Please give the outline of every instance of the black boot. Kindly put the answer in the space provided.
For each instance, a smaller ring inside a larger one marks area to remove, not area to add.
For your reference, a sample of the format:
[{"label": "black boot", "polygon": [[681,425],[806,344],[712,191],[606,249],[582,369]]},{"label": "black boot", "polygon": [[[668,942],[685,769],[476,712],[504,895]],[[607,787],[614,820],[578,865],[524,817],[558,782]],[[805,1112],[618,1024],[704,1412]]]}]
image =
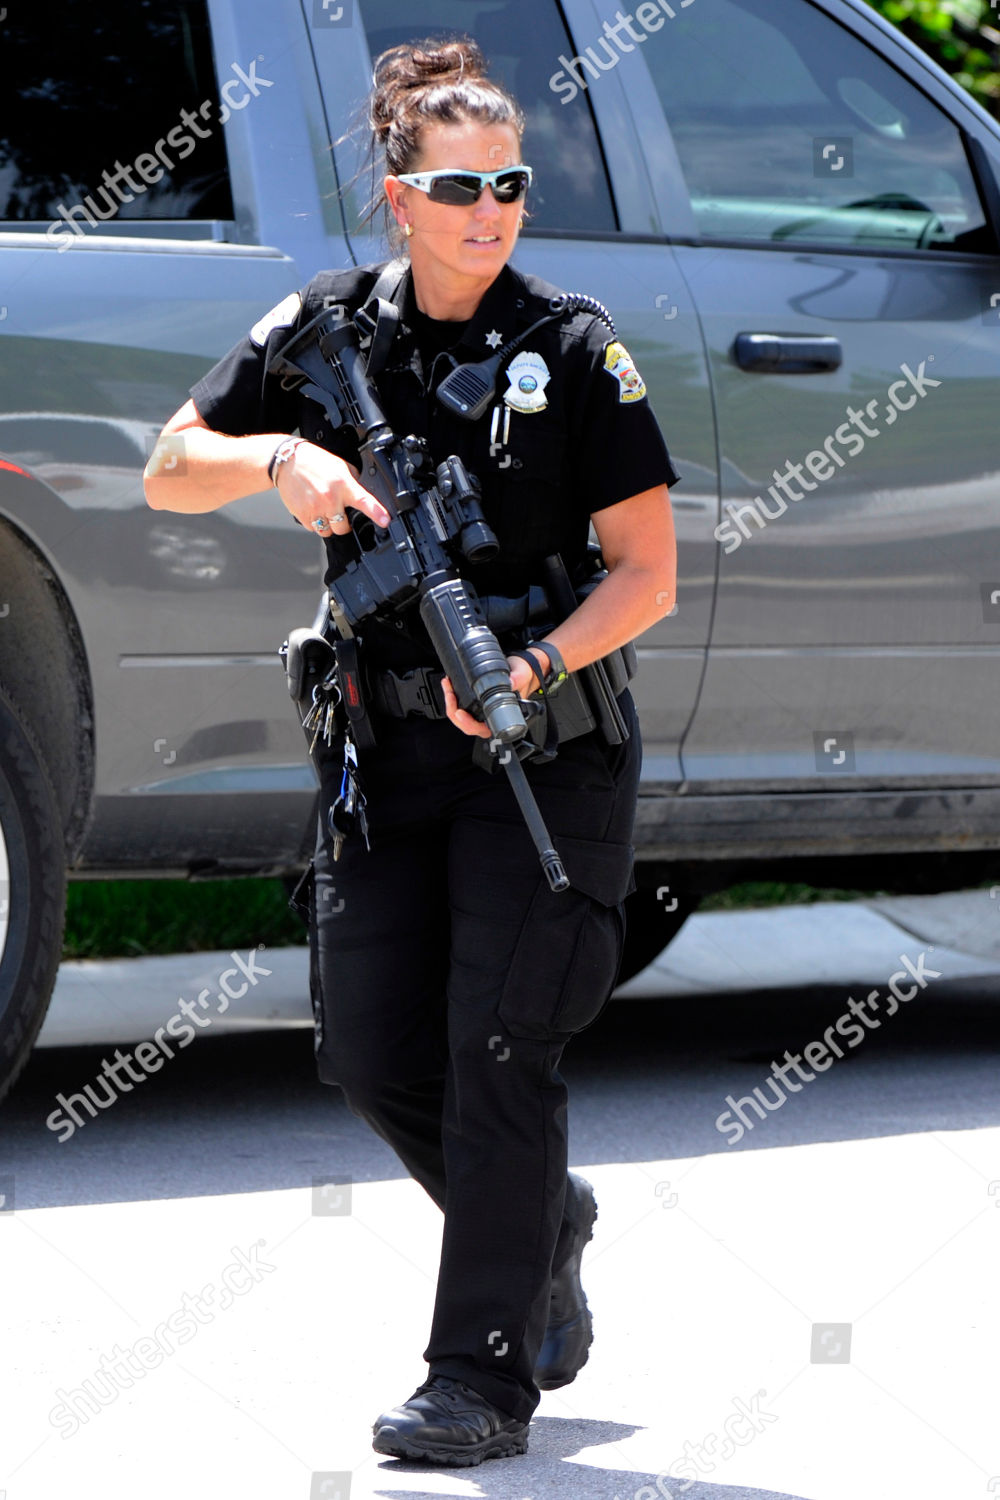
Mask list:
[{"label": "black boot", "polygon": [[499,1409],[463,1382],[440,1375],[429,1378],[407,1401],[380,1416],[373,1426],[373,1448],[380,1453],[447,1466],[476,1466],[486,1459],[522,1454],[527,1450],[528,1423],[520,1421]]},{"label": "black boot", "polygon": [[592,1237],[597,1208],[592,1186],[578,1174],[569,1173],[564,1218],[569,1226],[569,1246],[558,1245],[553,1264],[550,1300],[549,1320],[534,1372],[535,1384],[542,1390],[557,1389],[572,1382],[587,1360],[593,1336],[591,1315],[580,1279],[580,1267],[584,1247]]}]

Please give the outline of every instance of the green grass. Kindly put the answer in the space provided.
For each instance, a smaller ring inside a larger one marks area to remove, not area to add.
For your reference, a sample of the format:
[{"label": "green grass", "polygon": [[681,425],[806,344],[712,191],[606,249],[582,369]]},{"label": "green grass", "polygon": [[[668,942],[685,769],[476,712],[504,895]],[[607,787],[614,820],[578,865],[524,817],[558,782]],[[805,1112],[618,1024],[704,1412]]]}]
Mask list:
[{"label": "green grass", "polygon": [[758,881],[739,884],[705,898],[700,907],[702,911],[710,911],[798,904],[811,904],[822,901],[851,901],[869,898],[880,892],[833,888],[815,888],[805,884]]},{"label": "green grass", "polygon": [[[284,884],[275,878],[196,882],[158,880],[71,882],[68,891],[64,959],[125,957],[251,947],[263,942],[268,948],[305,943],[307,934],[301,919],[288,908]],[[740,883],[703,899],[700,911],[719,911],[870,899],[881,891],[813,887],[806,884],[762,881]]]},{"label": "green grass", "polygon": [[92,881],[69,883],[63,957],[68,959],[122,957],[250,947],[260,943],[273,947],[306,942],[306,929],[298,916],[288,908],[284,885],[275,878],[195,882],[162,880]]}]

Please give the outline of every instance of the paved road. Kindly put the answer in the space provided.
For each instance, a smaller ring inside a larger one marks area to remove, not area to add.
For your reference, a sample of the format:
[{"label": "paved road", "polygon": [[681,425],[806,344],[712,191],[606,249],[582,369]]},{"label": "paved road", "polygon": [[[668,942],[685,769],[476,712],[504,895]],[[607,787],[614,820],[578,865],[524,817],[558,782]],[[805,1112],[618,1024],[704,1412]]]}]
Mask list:
[{"label": "paved road", "polygon": [[[924,909],[858,965],[843,945],[842,978],[768,987],[764,938],[733,921],[716,941],[745,972],[743,987],[617,1002],[564,1055],[571,1092],[571,1159],[595,1184],[601,1212],[583,1265],[597,1333],[590,1361],[573,1386],[542,1396],[526,1456],[450,1472],[381,1458],[370,1450],[370,1421],[421,1381],[441,1236],[438,1211],[334,1090],[316,1084],[307,1029],[201,1037],[63,1142],[44,1124],[57,1102],[97,1076],[106,1048],[52,1046],[38,1053],[4,1112],[0,1192],[14,1187],[15,1212],[0,1214],[5,1274],[4,1366],[17,1374],[5,1401],[0,1481],[8,1500],[240,1495],[240,1500],[366,1500],[370,1497],[486,1496],[493,1500],[649,1500],[664,1494],[702,1500],[983,1500],[1000,1492],[996,1365],[1000,1239],[1000,994],[987,950],[963,979],[945,965],[955,929]],[[920,961],[926,984],[893,1008],[885,959]],[[826,1035],[845,1055],[809,1070],[803,1059]],[[964,946],[990,950],[993,908]],[[80,1394],[87,1380],[109,1403],[91,1412]],[[879,987],[865,1026],[849,1010]],[[93,1377],[117,1362],[119,1390]],[[739,1109],[744,1134],[715,1122]]]}]

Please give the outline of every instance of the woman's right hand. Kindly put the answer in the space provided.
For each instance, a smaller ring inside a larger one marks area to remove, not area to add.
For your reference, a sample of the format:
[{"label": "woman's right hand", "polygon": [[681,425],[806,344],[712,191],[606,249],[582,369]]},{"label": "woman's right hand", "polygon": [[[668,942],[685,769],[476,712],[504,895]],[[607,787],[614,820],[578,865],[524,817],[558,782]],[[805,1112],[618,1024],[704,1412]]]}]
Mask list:
[{"label": "woman's right hand", "polygon": [[[376,498],[360,484],[357,470],[345,460],[306,440],[300,442],[289,459],[277,467],[276,476],[278,493],[287,511],[304,526],[322,537],[332,534],[347,535],[351,529],[346,513],[350,507],[370,517],[377,526],[386,527],[391,517]],[[321,527],[316,524],[321,518],[327,523]]]},{"label": "woman's right hand", "polygon": [[[165,425],[143,476],[146,497],[150,507],[192,514],[209,512],[242,497],[266,492],[271,483],[267,469],[279,442],[293,441],[279,432],[233,436],[210,429],[190,397]],[[367,514],[380,528],[389,525],[390,516],[373,495],[359,483],[357,470],[342,459],[305,439],[295,439],[292,455],[273,470],[282,503],[294,518],[315,535],[348,534],[347,511],[352,508]],[[317,529],[312,523],[322,517],[333,523]]]}]

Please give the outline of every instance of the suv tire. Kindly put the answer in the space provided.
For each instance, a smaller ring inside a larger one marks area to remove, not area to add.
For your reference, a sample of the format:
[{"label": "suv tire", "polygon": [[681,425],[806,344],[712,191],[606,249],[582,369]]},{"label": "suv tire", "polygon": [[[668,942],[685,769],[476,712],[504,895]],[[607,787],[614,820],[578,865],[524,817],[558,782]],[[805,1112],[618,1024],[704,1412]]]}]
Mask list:
[{"label": "suv tire", "polygon": [[[670,895],[666,885],[647,885],[643,883],[625,900],[626,931],[623,957],[616,985],[622,985],[642,971],[659,956],[677,934],[687,918],[699,905],[699,897],[691,895]],[[642,872],[637,870],[637,880]]]},{"label": "suv tire", "polygon": [[46,1014],[61,957],[66,895],[65,852],[57,803],[42,752],[27,719],[4,685],[0,682],[0,1100],[5,1095],[25,1065]]}]

